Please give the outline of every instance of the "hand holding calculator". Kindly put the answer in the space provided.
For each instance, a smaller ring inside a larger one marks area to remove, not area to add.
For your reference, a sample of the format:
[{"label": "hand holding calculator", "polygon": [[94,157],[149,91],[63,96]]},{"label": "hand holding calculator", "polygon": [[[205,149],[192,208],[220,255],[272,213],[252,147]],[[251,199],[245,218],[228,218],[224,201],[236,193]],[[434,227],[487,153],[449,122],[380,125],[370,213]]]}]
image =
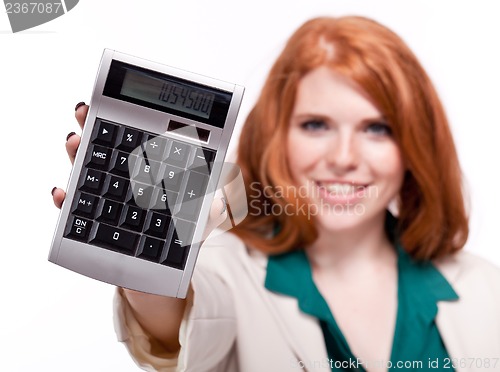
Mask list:
[{"label": "hand holding calculator", "polygon": [[201,76],[109,50],[104,51],[79,148],[69,182],[66,200],[62,208],[49,257],[50,261],[90,277],[123,287],[146,292],[176,297],[185,297],[194,266],[213,197],[243,94],[242,87]]}]

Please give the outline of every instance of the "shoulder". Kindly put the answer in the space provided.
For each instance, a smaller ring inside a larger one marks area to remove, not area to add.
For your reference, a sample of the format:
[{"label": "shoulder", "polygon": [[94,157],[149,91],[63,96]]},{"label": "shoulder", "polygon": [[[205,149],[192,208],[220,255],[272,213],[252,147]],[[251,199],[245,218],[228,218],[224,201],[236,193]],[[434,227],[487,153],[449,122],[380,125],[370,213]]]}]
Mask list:
[{"label": "shoulder", "polygon": [[463,250],[455,254],[433,262],[437,268],[445,277],[455,289],[468,288],[477,290],[480,288],[485,289],[489,289],[500,299],[500,268],[489,261],[470,252]]},{"label": "shoulder", "polygon": [[500,276],[500,268],[491,262],[468,251],[463,250],[457,253],[435,261],[434,262],[437,268],[445,274],[454,275],[462,275],[477,274],[481,273],[487,275]]}]

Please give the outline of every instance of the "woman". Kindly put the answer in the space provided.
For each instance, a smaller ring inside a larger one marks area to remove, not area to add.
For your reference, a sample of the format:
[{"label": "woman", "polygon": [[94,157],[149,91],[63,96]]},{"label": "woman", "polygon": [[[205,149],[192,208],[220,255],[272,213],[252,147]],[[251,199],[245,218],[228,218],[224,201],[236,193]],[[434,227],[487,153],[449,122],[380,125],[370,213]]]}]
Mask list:
[{"label": "woman", "polygon": [[[246,182],[249,216],[231,232],[206,241],[200,254],[187,301],[156,296],[120,289],[116,299],[116,330],[137,362],[145,369],[198,371],[379,370],[398,369],[471,371],[500,369],[500,272],[496,267],[461,251],[468,236],[468,223],[463,200],[460,168],[445,113],[430,80],[411,51],[397,35],[374,21],[358,17],[317,18],[305,23],[292,36],[272,68],[258,100],[243,128],[237,158]],[[71,158],[78,147],[78,136],[71,136],[66,144]],[[81,105],[75,114],[83,126],[87,107]],[[58,189],[53,193],[56,206],[63,202],[64,192]]]}]

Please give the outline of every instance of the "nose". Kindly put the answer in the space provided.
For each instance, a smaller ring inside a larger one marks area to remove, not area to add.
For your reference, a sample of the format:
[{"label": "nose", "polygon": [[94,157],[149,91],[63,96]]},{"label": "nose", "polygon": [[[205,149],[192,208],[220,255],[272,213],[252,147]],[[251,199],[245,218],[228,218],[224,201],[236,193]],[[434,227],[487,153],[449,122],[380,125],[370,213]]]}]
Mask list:
[{"label": "nose", "polygon": [[326,159],[328,163],[329,168],[341,175],[354,169],[358,166],[359,156],[358,145],[357,145],[355,136],[353,132],[345,130],[339,130],[331,139],[327,153]]}]

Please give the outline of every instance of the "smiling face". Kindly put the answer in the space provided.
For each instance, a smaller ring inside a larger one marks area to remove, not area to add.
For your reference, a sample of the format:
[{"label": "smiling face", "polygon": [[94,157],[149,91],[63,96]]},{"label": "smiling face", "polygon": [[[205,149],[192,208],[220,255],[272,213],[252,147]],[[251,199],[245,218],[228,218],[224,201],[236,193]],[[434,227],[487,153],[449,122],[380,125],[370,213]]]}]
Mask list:
[{"label": "smiling face", "polygon": [[291,115],[287,146],[288,164],[293,178],[302,195],[307,192],[310,205],[308,209],[314,213],[319,231],[326,230],[330,232],[365,229],[377,225],[383,226],[387,205],[399,192],[403,181],[404,167],[401,153],[391,134],[391,129],[381,113],[358,86],[346,78],[326,67],[322,66],[313,70],[303,77],[298,86],[294,109]]}]

